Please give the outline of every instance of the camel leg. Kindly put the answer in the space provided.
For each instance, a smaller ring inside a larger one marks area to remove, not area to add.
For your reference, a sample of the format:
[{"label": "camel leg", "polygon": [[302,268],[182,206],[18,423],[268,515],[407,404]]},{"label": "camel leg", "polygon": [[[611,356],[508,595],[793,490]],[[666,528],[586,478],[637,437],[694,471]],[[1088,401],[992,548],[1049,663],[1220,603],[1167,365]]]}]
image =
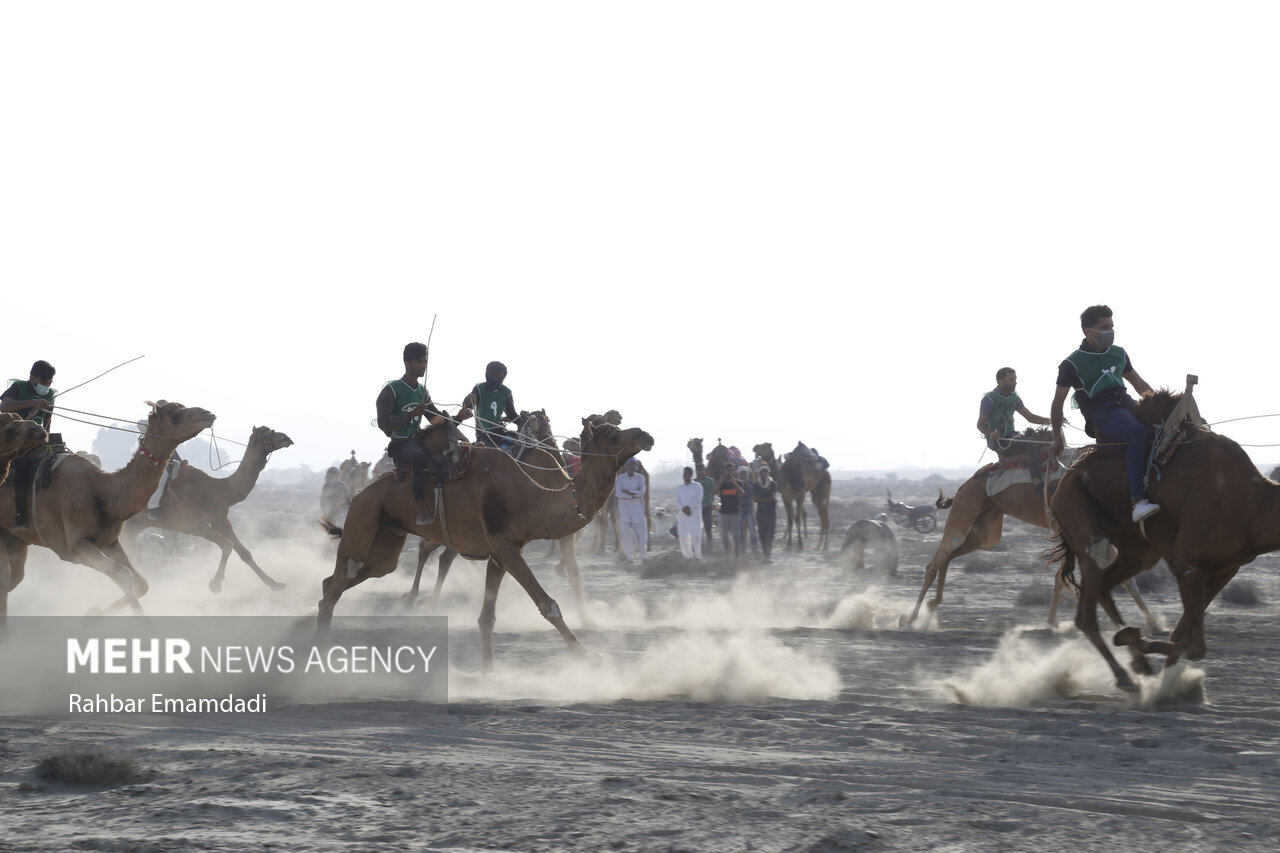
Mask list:
[{"label": "camel leg", "polygon": [[1178,582],[1184,612],[1169,637],[1172,646],[1168,651],[1166,667],[1176,663],[1181,655],[1185,655],[1189,660],[1196,661],[1203,659],[1207,652],[1204,630],[1204,611],[1237,572],[1240,565],[1210,573],[1197,567],[1179,569],[1177,564],[1170,563]]},{"label": "camel leg", "polygon": [[1131,597],[1142,614],[1150,631],[1156,632],[1161,631],[1163,627],[1154,613],[1149,609],[1132,579],[1128,579],[1120,584]]},{"label": "camel leg", "polygon": [[491,558],[487,564],[484,594],[482,607],[478,622],[481,635],[482,655],[482,671],[486,673],[493,672],[493,632],[496,621],[496,602],[500,586],[505,573],[501,565]]},{"label": "camel leg", "polygon": [[576,548],[575,537],[572,535],[560,540],[562,558],[561,563],[565,569],[578,606],[581,620],[584,626],[594,627],[595,623],[591,618],[587,609],[587,603],[582,583],[580,569],[576,559]]},{"label": "camel leg", "polygon": [[446,548],[442,553],[439,559],[436,579],[430,599],[433,609],[438,605],[443,585],[450,571],[452,564],[458,555],[457,551],[452,548]]},{"label": "camel leg", "polygon": [[[285,584],[276,581],[257,565],[251,553],[238,538],[229,520],[225,518],[221,518],[210,524],[211,529],[224,538],[235,552],[251,569],[264,584],[274,591],[280,591],[286,588]],[[219,570],[209,587],[215,592],[219,592],[224,574],[228,556],[224,551]]]},{"label": "camel leg", "polygon": [[[402,596],[402,602],[406,608],[411,608],[419,592],[421,578],[427,561],[430,555],[440,547],[440,543],[433,543],[426,539],[421,539],[418,546],[417,563],[414,578],[410,590]],[[440,582],[438,570],[437,581],[437,593]]]},{"label": "camel leg", "polygon": [[583,650],[580,642],[574,633],[565,623],[559,606],[543,588],[524,559],[518,547],[510,543],[502,543],[494,547],[494,557],[507,573],[522,586],[533,601],[542,615],[552,624],[565,640],[571,650],[580,654]]},{"label": "camel leg", "polygon": [[954,511],[946,527],[951,529],[955,518],[955,527],[965,531],[962,538],[960,532],[949,533],[945,530],[937,551],[926,567],[926,573],[916,604],[910,616],[899,624],[904,627],[915,623],[926,594],[936,581],[935,597],[929,603],[929,609],[935,612],[942,602],[946,576],[951,560],[978,550],[988,550],[998,544],[1002,537],[1004,513],[997,510],[980,511],[968,526],[962,527],[965,523],[962,517]]},{"label": "camel leg", "polygon": [[343,592],[371,578],[384,576],[394,571],[408,534],[402,531],[397,532],[390,528],[380,527],[373,537],[363,558],[346,544],[348,535],[345,530],[339,544],[334,572],[322,581],[322,597],[318,603],[317,633],[323,634],[330,625],[334,609]]},{"label": "camel leg", "polygon": [[828,550],[828,540],[830,524],[829,513],[830,481],[828,480],[813,493],[813,500],[818,512],[820,520],[819,543],[818,548],[824,551]]},{"label": "camel leg", "polygon": [[[1102,589],[1102,571],[1097,565],[1090,554],[1090,549],[1081,549],[1078,558],[1081,571],[1080,591],[1075,622],[1077,627],[1090,641],[1104,658],[1114,675],[1117,687],[1125,691],[1134,692],[1138,689],[1128,672],[1120,665],[1102,638],[1097,617],[1097,606],[1101,597],[1098,591]],[[1114,610],[1114,602],[1110,606]]]},{"label": "camel leg", "polygon": [[101,610],[95,608],[94,612],[114,612],[127,605],[136,616],[143,613],[139,600],[148,590],[149,586],[145,579],[135,570],[123,548],[118,541],[100,548],[86,541],[78,544],[68,557],[68,561],[92,568],[108,576],[121,590],[124,596]]}]

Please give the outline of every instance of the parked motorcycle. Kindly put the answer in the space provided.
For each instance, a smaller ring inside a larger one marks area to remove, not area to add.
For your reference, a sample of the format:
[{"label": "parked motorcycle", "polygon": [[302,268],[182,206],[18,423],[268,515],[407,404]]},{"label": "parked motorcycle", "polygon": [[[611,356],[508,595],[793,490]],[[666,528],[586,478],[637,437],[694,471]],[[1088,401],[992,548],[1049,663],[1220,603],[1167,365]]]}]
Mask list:
[{"label": "parked motorcycle", "polygon": [[935,506],[931,504],[912,507],[901,502],[893,500],[891,492],[887,492],[888,496],[887,507],[888,513],[892,520],[900,526],[913,529],[922,534],[929,533],[936,529],[937,523],[937,511]]}]

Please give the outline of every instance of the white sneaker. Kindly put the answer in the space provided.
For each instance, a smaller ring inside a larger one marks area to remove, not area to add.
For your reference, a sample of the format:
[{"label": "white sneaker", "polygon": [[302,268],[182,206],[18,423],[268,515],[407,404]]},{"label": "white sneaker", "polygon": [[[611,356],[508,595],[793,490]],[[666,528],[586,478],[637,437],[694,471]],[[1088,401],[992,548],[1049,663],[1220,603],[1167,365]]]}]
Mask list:
[{"label": "white sneaker", "polygon": [[1145,498],[1133,505],[1132,512],[1132,519],[1134,523],[1140,522],[1153,515],[1159,511],[1161,507],[1157,504],[1151,503]]}]

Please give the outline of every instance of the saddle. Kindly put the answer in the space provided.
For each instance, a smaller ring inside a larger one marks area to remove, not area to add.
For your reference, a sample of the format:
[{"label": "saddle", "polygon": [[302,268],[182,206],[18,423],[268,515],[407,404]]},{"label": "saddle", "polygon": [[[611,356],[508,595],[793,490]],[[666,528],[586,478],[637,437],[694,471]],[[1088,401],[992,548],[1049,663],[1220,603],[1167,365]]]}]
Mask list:
[{"label": "saddle", "polygon": [[[446,466],[444,470],[444,482],[452,482],[466,476],[470,469],[474,446],[468,443],[463,443],[458,446],[458,451],[456,457],[452,459],[446,458]],[[396,464],[393,475],[397,482],[404,482],[410,479],[412,466],[407,463]],[[436,473],[431,466],[427,466],[427,481],[429,485],[437,482]]]}]

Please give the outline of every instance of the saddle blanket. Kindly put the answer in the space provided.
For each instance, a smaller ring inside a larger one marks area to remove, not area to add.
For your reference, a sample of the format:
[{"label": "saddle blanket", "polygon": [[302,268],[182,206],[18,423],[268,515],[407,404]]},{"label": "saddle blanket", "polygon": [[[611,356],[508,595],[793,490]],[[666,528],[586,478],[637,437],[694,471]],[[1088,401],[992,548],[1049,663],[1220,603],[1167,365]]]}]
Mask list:
[{"label": "saddle blanket", "polygon": [[[1014,457],[988,466],[989,472],[986,483],[986,492],[988,496],[994,496],[1014,485],[1023,484],[1032,484],[1033,477],[1024,457]],[[1046,477],[1051,485],[1062,477],[1066,469],[1056,465],[1048,473],[1040,472],[1042,478]],[[1035,482],[1043,482],[1041,478]]]}]

